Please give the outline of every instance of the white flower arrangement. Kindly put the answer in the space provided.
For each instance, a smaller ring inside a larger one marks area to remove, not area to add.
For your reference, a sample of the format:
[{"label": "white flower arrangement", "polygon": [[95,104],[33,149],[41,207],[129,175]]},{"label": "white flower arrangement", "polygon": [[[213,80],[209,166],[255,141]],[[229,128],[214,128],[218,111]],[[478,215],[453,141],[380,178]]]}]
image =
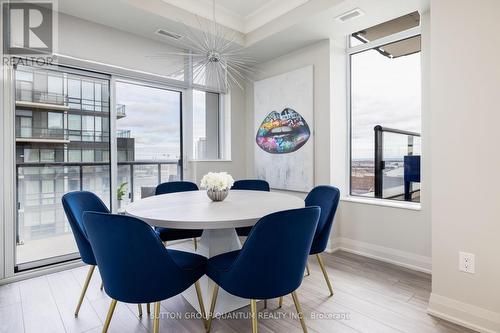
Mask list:
[{"label": "white flower arrangement", "polygon": [[208,190],[213,190],[217,191],[228,190],[231,188],[234,183],[234,180],[231,175],[226,172],[214,173],[215,172],[210,172],[204,176],[201,181],[201,187]]}]

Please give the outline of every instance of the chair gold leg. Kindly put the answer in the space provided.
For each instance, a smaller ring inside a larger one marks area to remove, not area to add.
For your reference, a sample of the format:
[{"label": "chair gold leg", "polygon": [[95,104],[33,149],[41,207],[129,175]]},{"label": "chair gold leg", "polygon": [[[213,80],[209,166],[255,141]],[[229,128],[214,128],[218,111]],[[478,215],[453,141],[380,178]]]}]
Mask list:
[{"label": "chair gold leg", "polygon": [[147,303],[146,308],[148,316],[149,316],[151,312],[150,309],[150,303]]},{"label": "chair gold leg", "polygon": [[160,310],[160,306],[161,302],[156,302],[154,311],[155,311],[154,315],[153,330],[154,333],[158,333],[159,331]]},{"label": "chair gold leg", "polygon": [[306,268],[307,276],[310,276],[310,269],[308,263],[306,263]]},{"label": "chair gold leg", "polygon": [[115,309],[117,302],[116,300],[112,299],[107,315],[102,331],[102,333],[106,333],[107,332]]},{"label": "chair gold leg", "polygon": [[101,292],[104,288],[103,282],[101,282],[100,288]]},{"label": "chair gold leg", "polygon": [[279,297],[279,299],[278,308],[282,308],[283,302],[283,296]]},{"label": "chair gold leg", "polygon": [[142,312],[142,306],[141,304],[137,304],[138,308],[138,313],[139,317],[142,317],[143,313]]},{"label": "chair gold leg", "polygon": [[333,296],[334,293],[325,267],[321,257],[319,254],[316,254],[317,259],[322,271],[327,284],[328,288],[330,292],[330,296]]},{"label": "chair gold leg", "polygon": [[304,316],[302,312],[300,304],[295,290],[293,293],[292,291],[292,296],[300,321],[302,328],[304,333],[308,333],[307,328],[305,323]]},{"label": "chair gold leg", "polygon": [[206,319],[207,321],[206,315],[203,298],[202,295],[200,286],[199,281],[196,281],[195,283],[195,287],[198,300],[202,317],[204,327],[207,328],[207,326]]},{"label": "chair gold leg", "polygon": [[257,312],[257,307],[256,300],[251,300],[251,304],[252,324],[252,333],[257,333],[258,331]]},{"label": "chair gold leg", "polygon": [[89,270],[87,274],[86,279],[83,286],[79,300],[74,314],[76,318],[77,317],[81,306],[83,301],[90,281],[94,271],[95,267],[94,265],[93,265],[89,267]]},{"label": "chair gold leg", "polygon": [[193,238],[194,246],[195,252],[197,249],[197,239],[195,238]]},{"label": "chair gold leg", "polygon": [[208,319],[206,331],[209,333],[211,328],[212,321],[214,316],[215,307],[218,294],[219,286],[216,284],[214,284],[213,293],[212,297],[210,310],[208,314]]}]

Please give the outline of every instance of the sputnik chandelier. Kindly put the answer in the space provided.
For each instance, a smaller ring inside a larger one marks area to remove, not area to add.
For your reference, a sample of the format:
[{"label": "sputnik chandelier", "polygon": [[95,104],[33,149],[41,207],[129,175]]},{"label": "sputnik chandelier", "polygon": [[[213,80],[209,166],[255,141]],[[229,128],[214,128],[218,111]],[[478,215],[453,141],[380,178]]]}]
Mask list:
[{"label": "sputnik chandelier", "polygon": [[[199,28],[202,34],[193,30],[187,24],[181,23],[186,31],[178,41],[186,52],[171,52],[158,57],[166,57],[174,55],[181,56],[185,59],[190,59],[193,82],[204,85],[213,89],[220,91],[228,91],[230,86],[234,84],[243,90],[243,82],[255,71],[254,67],[258,62],[253,58],[246,56],[242,46],[236,42],[236,31],[227,34],[222,26],[216,22],[215,12],[216,10],[215,0],[213,0],[213,18],[206,24],[202,24],[200,18],[196,16]],[[185,72],[183,68],[170,75],[176,76]]]}]

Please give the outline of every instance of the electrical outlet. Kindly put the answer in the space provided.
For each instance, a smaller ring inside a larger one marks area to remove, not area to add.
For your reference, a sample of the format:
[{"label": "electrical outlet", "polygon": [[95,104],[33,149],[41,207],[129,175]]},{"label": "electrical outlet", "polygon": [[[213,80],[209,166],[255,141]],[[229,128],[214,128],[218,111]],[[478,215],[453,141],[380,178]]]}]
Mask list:
[{"label": "electrical outlet", "polygon": [[474,274],[475,272],[475,255],[471,253],[463,252],[459,252],[459,270],[468,273],[470,273]]}]

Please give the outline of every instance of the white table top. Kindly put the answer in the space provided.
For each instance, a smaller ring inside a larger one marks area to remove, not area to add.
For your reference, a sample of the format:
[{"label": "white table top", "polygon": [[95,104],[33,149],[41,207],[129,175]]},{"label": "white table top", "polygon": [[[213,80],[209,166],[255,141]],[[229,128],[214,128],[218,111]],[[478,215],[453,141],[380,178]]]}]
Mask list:
[{"label": "white table top", "polygon": [[298,197],[286,194],[273,192],[238,190],[232,190],[223,202],[212,202],[208,197],[205,191],[194,191],[173,193],[149,197],[132,203],[125,208],[126,214],[143,220],[149,224],[155,226],[182,229],[220,229],[250,226],[254,225],[260,218],[268,214],[279,211],[304,207],[304,201]]}]

